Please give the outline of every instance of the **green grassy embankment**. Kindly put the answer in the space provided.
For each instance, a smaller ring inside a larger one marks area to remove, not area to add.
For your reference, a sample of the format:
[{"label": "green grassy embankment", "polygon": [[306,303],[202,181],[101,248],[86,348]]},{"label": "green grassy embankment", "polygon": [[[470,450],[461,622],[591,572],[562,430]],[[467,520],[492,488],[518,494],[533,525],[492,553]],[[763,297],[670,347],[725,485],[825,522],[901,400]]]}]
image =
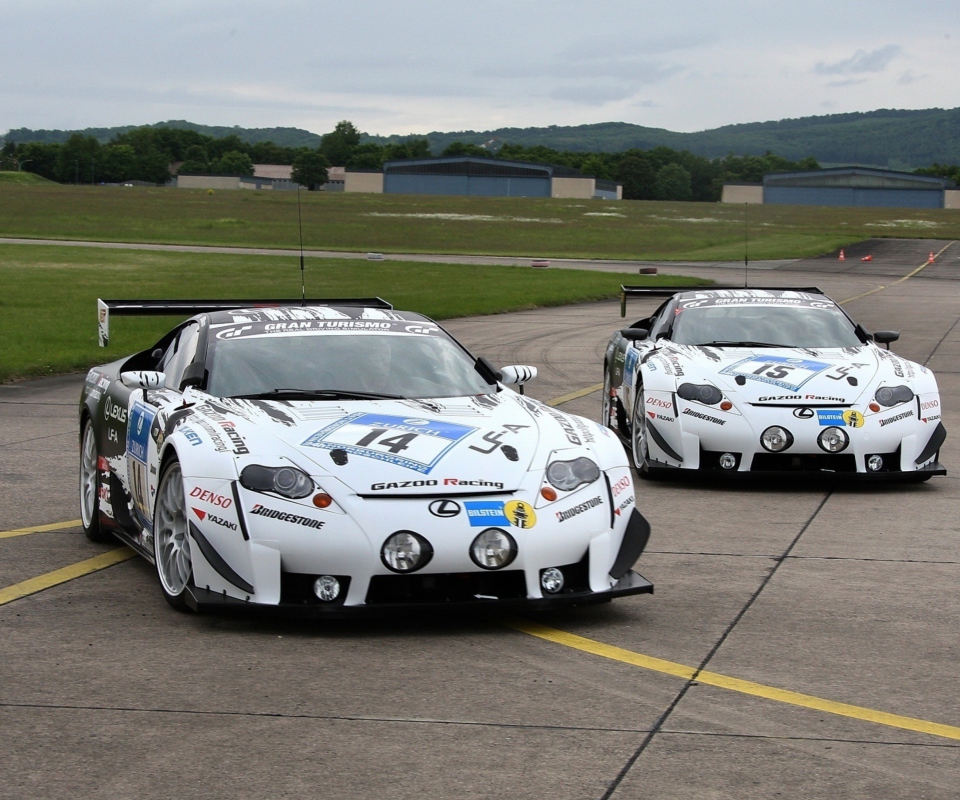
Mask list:
[{"label": "green grassy embankment", "polygon": [[[303,192],[303,241],[308,248],[354,251],[508,255],[528,257],[678,260],[738,260],[743,258],[744,206],[736,205],[628,201],[612,202],[559,199],[377,195]],[[298,242],[296,192],[215,191],[127,187],[62,186],[16,186],[0,184],[0,236],[156,243],[295,248]],[[873,236],[960,239],[960,210],[750,206],[750,259],[796,258],[818,255]]]},{"label": "green grassy embankment", "polygon": [[[297,255],[286,258],[231,255],[128,251],[45,246],[0,245],[0,381],[81,370],[148,347],[179,320],[172,317],[115,317],[111,322],[111,344],[106,350],[96,346],[96,298],[300,298],[300,276]],[[338,259],[308,259],[306,274],[307,297],[380,296],[402,309],[418,311],[436,319],[501,312],[615,297],[624,276],[620,274],[573,270],[539,270],[526,267],[470,266],[412,262],[374,262]],[[699,285],[704,281],[663,275],[630,279],[632,283]]]},{"label": "green grassy embankment", "polygon": [[56,183],[33,173],[21,171],[0,171],[0,185],[28,186],[39,185],[56,186]]}]

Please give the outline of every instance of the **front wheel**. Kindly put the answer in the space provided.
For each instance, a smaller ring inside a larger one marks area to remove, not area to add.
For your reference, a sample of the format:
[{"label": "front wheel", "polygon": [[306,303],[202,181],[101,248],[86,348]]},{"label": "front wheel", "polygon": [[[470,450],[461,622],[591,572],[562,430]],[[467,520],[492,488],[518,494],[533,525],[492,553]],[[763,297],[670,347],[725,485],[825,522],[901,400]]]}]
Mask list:
[{"label": "front wheel", "polygon": [[166,600],[171,606],[180,611],[188,611],[186,600],[187,589],[192,583],[192,564],[181,468],[177,459],[172,459],[163,469],[160,479],[154,516],[154,529],[153,534],[156,568],[160,586]]},{"label": "front wheel", "polygon": [[99,505],[99,477],[98,464],[99,456],[92,421],[87,419],[84,424],[80,452],[79,485],[79,494],[82,528],[88,539],[95,542],[103,542],[110,539],[110,534],[101,529]]},{"label": "front wheel", "polygon": [[647,438],[647,427],[645,419],[645,405],[642,387],[638,386],[636,392],[636,396],[630,431],[631,451],[633,464],[638,474],[642,477],[649,477],[649,468]]},{"label": "front wheel", "polygon": [[612,401],[610,389],[611,385],[611,381],[607,363],[604,366],[604,375],[601,406],[601,423],[604,427],[613,428],[614,426],[612,418]]}]

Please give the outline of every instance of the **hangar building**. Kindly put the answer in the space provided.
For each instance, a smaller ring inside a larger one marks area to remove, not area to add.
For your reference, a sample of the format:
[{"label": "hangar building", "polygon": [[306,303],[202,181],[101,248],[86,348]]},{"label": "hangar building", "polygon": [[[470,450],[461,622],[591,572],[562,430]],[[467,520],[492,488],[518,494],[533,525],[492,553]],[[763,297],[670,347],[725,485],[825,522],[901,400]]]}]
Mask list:
[{"label": "hangar building", "polygon": [[346,171],[344,187],[345,192],[378,192],[395,194],[469,195],[480,196],[622,199],[622,186],[614,182],[595,178],[568,167],[535,163],[471,157],[432,158],[386,161],[382,172]]},{"label": "hangar building", "polygon": [[896,171],[856,167],[842,167],[812,171],[766,174],[762,183],[745,184],[739,183],[724,184],[721,202],[734,203],[791,204],[799,205],[923,208],[960,208],[960,192],[951,180]]}]

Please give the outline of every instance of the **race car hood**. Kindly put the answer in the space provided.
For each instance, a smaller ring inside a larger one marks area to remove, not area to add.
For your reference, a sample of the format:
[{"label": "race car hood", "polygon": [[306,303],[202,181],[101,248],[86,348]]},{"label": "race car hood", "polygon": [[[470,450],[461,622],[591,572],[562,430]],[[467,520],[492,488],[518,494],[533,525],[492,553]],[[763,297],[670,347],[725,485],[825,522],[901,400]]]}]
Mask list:
[{"label": "race car hood", "polygon": [[873,345],[860,347],[823,349],[782,348],[725,348],[671,345],[656,350],[647,361],[647,368],[655,376],[658,370],[674,377],[675,384],[709,382],[742,401],[755,404],[795,402],[852,404],[858,402],[865,392],[879,385],[910,384],[921,367]]},{"label": "race car hood", "polygon": [[499,394],[434,400],[366,401],[282,401],[210,399],[195,406],[195,414],[184,421],[203,438],[204,430],[218,434],[222,445],[238,456],[238,467],[245,463],[277,464],[277,459],[287,459],[322,480],[326,472],[358,494],[385,492],[396,494],[455,494],[518,489],[527,470],[539,464],[552,449],[580,445],[576,426],[585,427],[586,422],[505,390]]}]

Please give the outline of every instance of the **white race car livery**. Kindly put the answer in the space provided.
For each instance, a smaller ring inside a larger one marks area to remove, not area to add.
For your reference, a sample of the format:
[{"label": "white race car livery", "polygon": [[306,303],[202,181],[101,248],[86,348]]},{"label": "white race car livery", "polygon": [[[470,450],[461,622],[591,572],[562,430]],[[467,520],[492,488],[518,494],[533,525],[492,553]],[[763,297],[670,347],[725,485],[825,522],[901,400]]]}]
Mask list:
[{"label": "white race car livery", "polygon": [[642,473],[683,469],[717,473],[758,473],[801,472],[921,480],[946,473],[937,458],[946,434],[941,418],[941,401],[935,376],[926,368],[882,348],[900,336],[891,330],[870,334],[850,319],[840,307],[816,289],[676,290],[675,291],[653,315],[613,335],[605,355],[604,421],[631,447],[635,466]]},{"label": "white race car livery", "polygon": [[173,607],[196,610],[271,607],[316,616],[443,606],[546,606],[588,603],[653,591],[650,583],[630,569],[646,545],[650,528],[637,509],[628,459],[618,438],[604,427],[523,396],[521,383],[537,375],[533,367],[506,367],[501,371],[472,356],[434,321],[386,305],[216,308],[210,302],[150,349],[89,371],[80,403],[81,445],[80,496],[84,529],[93,539],[116,535],[155,563],[162,592]]}]

